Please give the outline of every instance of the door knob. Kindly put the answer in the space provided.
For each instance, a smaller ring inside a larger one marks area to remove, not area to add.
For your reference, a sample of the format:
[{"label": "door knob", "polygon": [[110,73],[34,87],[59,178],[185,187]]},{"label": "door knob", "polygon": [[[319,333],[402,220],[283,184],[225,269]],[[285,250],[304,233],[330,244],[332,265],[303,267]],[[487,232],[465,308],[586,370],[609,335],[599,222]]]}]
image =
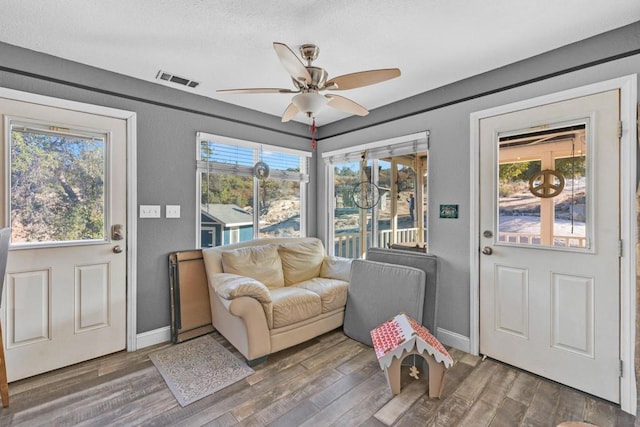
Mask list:
[{"label": "door knob", "polygon": [[486,255],[492,255],[492,248],[488,246],[486,246],[482,249],[482,253]]},{"label": "door knob", "polygon": [[114,246],[112,250],[113,250],[114,253],[118,254],[122,252],[123,252],[123,250],[121,246],[119,245],[115,245],[117,246]]}]

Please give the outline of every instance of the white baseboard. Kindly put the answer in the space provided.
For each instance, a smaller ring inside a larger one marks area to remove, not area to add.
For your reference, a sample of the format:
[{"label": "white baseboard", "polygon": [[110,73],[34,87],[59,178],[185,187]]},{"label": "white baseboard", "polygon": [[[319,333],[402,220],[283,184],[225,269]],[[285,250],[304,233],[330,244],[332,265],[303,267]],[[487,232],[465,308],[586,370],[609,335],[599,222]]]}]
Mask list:
[{"label": "white baseboard", "polygon": [[[168,327],[159,328],[155,330],[145,332],[137,335],[136,338],[137,349],[140,349],[154,345],[170,341],[171,339],[171,330],[169,325]],[[470,352],[470,344],[469,337],[441,328],[437,328],[437,339],[444,345],[450,346],[466,352]]]},{"label": "white baseboard", "polygon": [[136,349],[140,349],[154,345],[166,342],[171,340],[171,330],[170,326],[166,326],[168,327],[159,328],[155,330],[149,331],[136,335]]},{"label": "white baseboard", "polygon": [[470,353],[470,341],[469,337],[464,336],[460,334],[447,330],[441,328],[437,328],[437,339],[444,345],[453,347],[468,353]]}]

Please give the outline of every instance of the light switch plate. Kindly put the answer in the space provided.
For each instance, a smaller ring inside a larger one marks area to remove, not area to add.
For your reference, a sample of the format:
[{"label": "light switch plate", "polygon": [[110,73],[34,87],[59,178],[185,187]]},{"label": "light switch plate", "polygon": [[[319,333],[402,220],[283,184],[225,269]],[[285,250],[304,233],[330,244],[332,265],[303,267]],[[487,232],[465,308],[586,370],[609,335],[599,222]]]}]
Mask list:
[{"label": "light switch plate", "polygon": [[142,218],[159,218],[161,217],[160,210],[160,205],[140,205],[140,210],[139,217]]},{"label": "light switch plate", "polygon": [[180,205],[166,205],[166,218],[180,218]]}]

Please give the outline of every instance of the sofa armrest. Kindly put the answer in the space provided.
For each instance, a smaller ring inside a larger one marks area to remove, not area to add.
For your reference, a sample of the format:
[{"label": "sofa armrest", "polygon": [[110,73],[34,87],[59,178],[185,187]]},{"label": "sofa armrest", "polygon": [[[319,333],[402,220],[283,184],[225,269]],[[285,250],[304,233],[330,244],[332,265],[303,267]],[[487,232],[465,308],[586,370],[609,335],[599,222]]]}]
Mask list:
[{"label": "sofa armrest", "polygon": [[264,304],[268,304],[272,302],[270,290],[264,284],[252,278],[234,274],[226,273],[217,273],[210,276],[211,286],[217,294],[222,298],[229,300],[245,296],[253,298]]},{"label": "sofa armrest", "polygon": [[325,256],[322,265],[319,277],[342,280],[348,282],[350,281],[351,267],[353,259],[331,256]]}]

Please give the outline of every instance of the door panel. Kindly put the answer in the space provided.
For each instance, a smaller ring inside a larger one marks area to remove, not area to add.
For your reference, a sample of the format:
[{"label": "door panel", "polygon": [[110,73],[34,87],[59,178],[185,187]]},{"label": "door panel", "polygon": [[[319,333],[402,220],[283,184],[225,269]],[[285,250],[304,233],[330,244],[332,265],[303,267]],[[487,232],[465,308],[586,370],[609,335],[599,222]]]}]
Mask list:
[{"label": "door panel", "polygon": [[575,352],[593,358],[594,314],[594,281],[592,277],[583,277],[552,273],[552,338],[551,345],[557,349]]},{"label": "door panel", "polygon": [[496,328],[501,331],[514,334],[527,339],[529,332],[529,325],[528,316],[529,310],[528,293],[528,275],[527,269],[501,266],[496,266],[496,277],[495,312],[496,316],[495,320]]},{"label": "door panel", "polygon": [[8,311],[7,322],[7,348],[13,348],[50,339],[50,318],[49,314],[50,300],[50,278],[49,269],[24,273],[7,274],[7,297],[6,306],[23,308],[18,310],[14,309]]},{"label": "door panel", "polygon": [[480,213],[481,247],[489,247],[480,256],[480,353],[614,402],[620,402],[619,371],[619,215],[619,142],[617,131],[619,116],[619,92],[615,90],[486,118],[480,120]]},{"label": "door panel", "polygon": [[76,288],[75,292],[76,298],[76,311],[75,315],[76,323],[76,333],[108,326],[110,314],[109,297],[110,293],[109,272],[109,264],[96,264],[98,265],[77,266],[75,278]]},{"label": "door panel", "polygon": [[[0,104],[6,160],[2,165],[2,223],[12,226],[12,238],[7,266],[7,297],[1,307],[0,318],[6,325],[6,362],[9,382],[125,349],[126,345],[126,240],[111,240],[112,225],[121,224],[126,231],[126,121],[109,117],[0,98]],[[122,248],[121,253],[114,250],[116,244]]]}]

